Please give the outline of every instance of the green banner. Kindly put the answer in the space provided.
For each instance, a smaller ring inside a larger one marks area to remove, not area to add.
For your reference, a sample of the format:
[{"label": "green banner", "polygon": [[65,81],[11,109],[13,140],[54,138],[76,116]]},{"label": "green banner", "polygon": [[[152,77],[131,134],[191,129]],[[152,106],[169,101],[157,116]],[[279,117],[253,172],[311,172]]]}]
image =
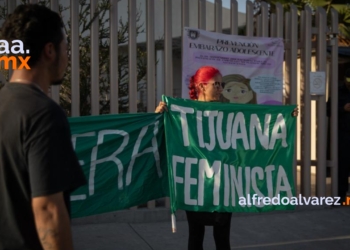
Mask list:
[{"label": "green banner", "polygon": [[[194,211],[208,211],[249,212],[293,209],[294,205],[283,203],[283,199],[295,196],[292,166],[294,152],[295,118],[290,115],[295,106],[269,106],[241,104],[210,103],[164,97],[170,111],[163,114],[127,114],[92,116],[69,118],[72,136],[72,142],[88,183],[71,194],[72,217],[76,218],[124,209],[134,206],[144,204],[148,201],[171,195],[171,211],[179,209]],[[266,201],[258,198],[271,198],[270,205],[266,205]]]},{"label": "green banner", "polygon": [[76,190],[71,196],[71,209],[73,218],[92,215],[119,210],[146,203],[147,201],[167,196],[169,192],[168,177],[166,165],[163,114],[119,114],[117,115],[109,115],[78,117],[69,119],[71,129],[73,145],[88,182],[88,184]]},{"label": "green banner", "polygon": [[170,186],[171,208],[173,212],[179,209],[194,211],[249,212],[260,212],[293,209],[295,204],[291,200],[295,195],[293,176],[293,164],[296,118],[291,115],[295,106],[277,106],[238,104],[227,104],[212,102],[203,102],[165,97],[163,101],[167,102],[169,112],[165,112],[165,132]]}]

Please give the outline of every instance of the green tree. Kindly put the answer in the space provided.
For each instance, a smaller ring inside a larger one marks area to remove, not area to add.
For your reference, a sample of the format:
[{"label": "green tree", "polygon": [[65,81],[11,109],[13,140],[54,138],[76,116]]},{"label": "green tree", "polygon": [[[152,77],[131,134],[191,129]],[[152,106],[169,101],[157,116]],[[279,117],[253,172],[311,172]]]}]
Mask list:
[{"label": "green tree", "polygon": [[[91,85],[90,81],[91,77],[90,71],[91,67],[90,55],[91,47],[91,39],[89,35],[86,35],[90,29],[93,20],[98,19],[99,23],[99,69],[100,105],[100,114],[105,114],[110,113],[110,102],[108,96],[110,96],[110,70],[116,69],[110,69],[109,60],[109,37],[110,37],[108,12],[110,7],[109,0],[105,0],[99,1],[97,9],[93,16],[92,20],[90,20],[90,1],[84,0],[79,0],[79,37],[80,83],[80,115],[91,115],[91,95],[90,93]],[[122,113],[128,112],[128,77],[129,73],[128,68],[128,55],[126,50],[119,49],[118,56],[118,69],[119,95],[119,112]],[[67,115],[71,116],[71,104],[72,100],[71,89],[71,60],[69,60],[68,66],[60,92],[60,104],[65,110]],[[137,79],[139,83],[145,76],[147,71],[147,55],[144,47],[137,47]],[[124,44],[128,42],[128,22],[123,22],[120,18],[118,28],[118,44]],[[68,42],[70,45],[71,37],[71,23],[70,18],[65,25],[65,30],[67,35]],[[59,8],[59,12],[61,16],[66,15],[70,16],[68,7],[63,7],[60,3]],[[7,12],[7,5],[0,7],[0,19],[6,18]],[[143,24],[136,26],[136,31],[137,35],[143,32]],[[147,111],[141,102],[138,106],[138,112]],[[45,0],[38,3],[49,7],[49,0]],[[140,11],[138,11],[136,19],[138,24],[140,19]],[[145,88],[144,84],[138,84],[138,89]],[[22,4],[28,4],[30,0],[22,0]],[[8,72],[4,72],[6,76]]]},{"label": "green tree", "polygon": [[[290,4],[294,4],[298,10],[300,15],[300,11],[304,10],[304,6],[308,5],[315,11],[317,7],[321,7],[325,8],[327,14],[327,18],[329,23],[331,22],[331,9],[333,8],[338,11],[339,17],[339,22],[338,26],[340,35],[344,38],[350,39],[350,8],[349,4],[344,4],[344,0],[265,0],[265,2],[269,4],[270,12],[275,12],[276,8],[276,3],[280,3],[283,7],[285,11],[289,11]],[[260,8],[262,0],[253,0],[255,12],[255,15],[260,14]]]}]

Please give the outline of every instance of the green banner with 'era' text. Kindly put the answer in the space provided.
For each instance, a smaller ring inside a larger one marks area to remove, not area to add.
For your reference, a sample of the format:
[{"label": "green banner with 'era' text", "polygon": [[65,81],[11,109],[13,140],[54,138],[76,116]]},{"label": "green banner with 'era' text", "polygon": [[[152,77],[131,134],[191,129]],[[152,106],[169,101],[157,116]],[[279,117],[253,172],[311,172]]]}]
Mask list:
[{"label": "green banner with 'era' text", "polygon": [[164,101],[167,103],[169,112],[165,112],[165,132],[170,186],[171,208],[173,212],[179,209],[194,211],[249,212],[294,209],[293,204],[267,203],[270,199],[289,199],[295,196],[293,176],[293,162],[296,118],[291,115],[295,106],[277,106],[238,104],[227,104],[212,102],[204,102],[164,97]]},{"label": "green banner with 'era' text", "polygon": [[86,177],[88,184],[76,190],[71,196],[71,203],[72,217],[80,217],[115,211],[146,203],[147,201],[168,196],[168,178],[165,153],[163,115],[157,114],[120,114],[118,115],[109,115],[78,117],[69,119],[71,129],[73,145]]}]

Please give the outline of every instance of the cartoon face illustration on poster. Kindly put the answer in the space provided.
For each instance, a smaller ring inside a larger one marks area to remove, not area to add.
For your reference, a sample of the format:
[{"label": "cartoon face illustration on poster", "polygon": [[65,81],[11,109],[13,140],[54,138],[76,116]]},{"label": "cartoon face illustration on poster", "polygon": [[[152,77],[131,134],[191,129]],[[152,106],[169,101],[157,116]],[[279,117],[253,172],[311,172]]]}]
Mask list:
[{"label": "cartoon face illustration on poster", "polygon": [[222,101],[233,103],[248,104],[257,104],[256,95],[256,94],[252,89],[250,85],[250,80],[239,74],[231,74],[223,77],[223,82],[225,83],[223,88],[222,95],[224,100]]}]

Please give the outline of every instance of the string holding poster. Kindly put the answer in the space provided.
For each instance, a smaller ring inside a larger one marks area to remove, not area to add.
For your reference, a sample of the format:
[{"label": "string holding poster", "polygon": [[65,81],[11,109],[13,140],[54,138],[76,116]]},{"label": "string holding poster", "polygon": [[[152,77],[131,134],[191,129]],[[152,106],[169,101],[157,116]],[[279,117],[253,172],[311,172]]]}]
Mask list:
[{"label": "string holding poster", "polygon": [[247,104],[281,105],[283,100],[283,60],[284,46],[282,38],[256,37],[252,37],[222,34],[203,30],[185,27],[183,32],[183,58],[182,81],[182,98],[189,98],[188,87],[190,83],[190,79],[201,66],[212,66],[218,68],[222,75],[224,84],[221,99],[223,102]]}]

